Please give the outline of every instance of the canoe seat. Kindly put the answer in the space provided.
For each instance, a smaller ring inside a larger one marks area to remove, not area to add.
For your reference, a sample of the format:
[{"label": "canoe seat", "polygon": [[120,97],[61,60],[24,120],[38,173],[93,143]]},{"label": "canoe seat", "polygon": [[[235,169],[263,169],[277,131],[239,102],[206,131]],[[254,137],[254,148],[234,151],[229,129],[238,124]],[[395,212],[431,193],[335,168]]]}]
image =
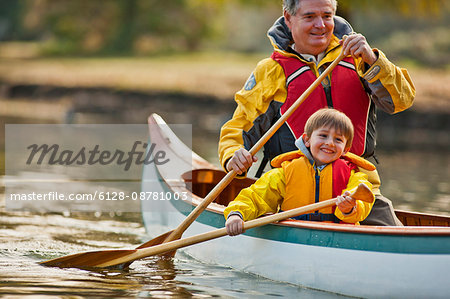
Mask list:
[{"label": "canoe seat", "polygon": [[446,216],[427,214],[415,212],[412,212],[396,210],[395,212],[398,219],[402,222],[404,226],[439,226],[450,227],[450,217]]},{"label": "canoe seat", "polygon": [[[186,184],[187,189],[197,196],[204,198],[221,180],[226,174],[224,171],[209,169],[194,169],[196,170],[189,171],[183,174],[182,177]],[[229,202],[233,200],[237,196],[241,189],[248,187],[256,181],[254,179],[246,178],[239,179],[235,178],[221,193],[214,201],[215,203],[227,206]]]}]

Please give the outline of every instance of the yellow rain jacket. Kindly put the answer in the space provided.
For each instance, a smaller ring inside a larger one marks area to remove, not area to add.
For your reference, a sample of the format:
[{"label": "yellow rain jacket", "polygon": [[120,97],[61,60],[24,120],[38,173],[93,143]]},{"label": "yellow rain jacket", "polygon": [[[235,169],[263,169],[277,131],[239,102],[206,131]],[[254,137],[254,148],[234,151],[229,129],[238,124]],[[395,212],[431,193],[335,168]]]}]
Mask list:
[{"label": "yellow rain jacket", "polygon": [[[237,212],[242,215],[244,221],[252,220],[266,213],[275,213],[280,210],[288,210],[326,200],[340,195],[347,190],[351,192],[362,182],[371,188],[373,186],[368,182],[366,173],[358,171],[359,167],[371,171],[375,169],[374,165],[362,158],[350,153],[332,163],[327,165],[320,171],[310,161],[300,150],[280,155],[273,160],[272,164],[275,168],[266,173],[251,186],[242,190],[239,194],[227,207],[224,212],[225,218],[232,212]],[[316,211],[315,215],[336,216],[341,222],[358,224],[368,216],[373,204],[364,202],[358,200],[356,208],[349,214],[344,214],[336,207],[326,208]]]},{"label": "yellow rain jacket", "polygon": [[[242,89],[234,95],[237,107],[231,120],[224,124],[221,130],[219,146],[219,156],[221,165],[225,168],[227,162],[233,155],[235,151],[241,148],[250,149],[272,125],[279,118],[282,107],[288,97],[288,86],[290,78],[286,78],[286,69],[271,57],[260,61]],[[352,62],[343,62],[346,66],[356,72],[355,80],[367,94],[369,106],[366,114],[361,113],[351,116],[352,111],[342,111],[351,117],[364,117],[363,124],[365,133],[365,140],[357,140],[364,145],[362,157],[368,157],[372,155],[375,147],[375,138],[376,106],[388,113],[396,113],[411,107],[415,94],[415,88],[406,69],[399,68],[389,61],[381,50],[373,49],[379,58],[370,68],[359,59],[345,59]],[[313,61],[308,61],[305,56],[294,52],[290,47],[292,43],[292,38],[282,16],[269,31],[268,35],[274,48],[275,54],[298,60],[307,65],[306,70],[316,76],[339,55],[341,48],[339,41],[343,34],[349,34],[352,30],[348,24],[342,24],[342,18],[335,17],[335,30],[331,41],[323,57],[317,64]],[[294,143],[299,136],[294,136],[293,131],[302,133],[303,128],[290,128],[285,123],[265,145],[265,156],[270,160],[280,154],[296,150]],[[332,74],[329,79],[322,82],[322,86],[317,87],[322,92],[329,93],[328,99],[333,100],[333,94],[329,91],[333,86]],[[305,119],[314,112],[303,104],[296,110],[306,114]],[[379,185],[378,173],[374,171],[368,175],[374,178],[369,180],[375,185]],[[351,91],[347,100],[353,100]],[[314,102],[315,93],[309,96]],[[324,107],[334,105],[325,103]],[[298,73],[304,72],[301,68]]]}]

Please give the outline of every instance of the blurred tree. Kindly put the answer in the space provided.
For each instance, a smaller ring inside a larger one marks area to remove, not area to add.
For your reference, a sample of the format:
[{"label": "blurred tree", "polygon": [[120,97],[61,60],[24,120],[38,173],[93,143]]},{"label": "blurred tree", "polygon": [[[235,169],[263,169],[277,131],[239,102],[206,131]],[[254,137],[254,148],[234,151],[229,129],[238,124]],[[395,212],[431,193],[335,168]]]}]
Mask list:
[{"label": "blurred tree", "polygon": [[123,53],[124,52],[129,52],[133,49],[133,45],[135,38],[137,34],[136,29],[136,17],[138,8],[138,4],[137,0],[122,0],[117,3],[119,13],[118,18],[120,21],[117,27],[117,32],[111,37],[111,41],[109,43],[111,52]]},{"label": "blurred tree", "polygon": [[0,41],[7,40],[16,39],[20,37],[21,29],[20,23],[21,5],[19,1],[0,0]]},{"label": "blurred tree", "polygon": [[143,45],[149,49],[160,50],[165,47],[165,50],[191,50],[198,49],[201,40],[212,36],[215,28],[213,18],[220,13],[221,4],[215,2],[211,3],[195,0],[173,0],[169,1],[149,0],[107,0],[101,1],[79,0],[43,0],[37,1],[29,0],[24,2],[26,10],[24,18],[25,27],[29,30],[38,30],[42,33],[41,38],[50,40],[50,50],[58,54],[71,53],[108,53],[113,54],[128,53]]},{"label": "blurred tree", "polygon": [[338,0],[338,14],[351,21],[352,15],[355,11],[373,9],[389,10],[400,15],[412,17],[422,17],[431,15],[436,16],[442,16],[443,12],[442,7],[445,7],[448,0],[379,0],[375,1],[371,0]]},{"label": "blurred tree", "polygon": [[[261,26],[261,24],[252,20],[253,15],[248,14],[254,7],[254,14],[258,14],[258,9],[265,8],[275,11],[275,15],[281,15],[281,1],[265,0],[171,0],[164,1],[156,0],[105,0],[101,1],[83,0],[0,0],[0,38],[23,39],[32,37],[45,42],[50,53],[63,54],[112,54],[147,53],[195,50],[202,48],[206,42],[210,43],[239,32],[230,32],[230,26],[239,31],[245,20],[251,26]],[[378,9],[411,16],[432,16],[446,14],[440,9],[447,4],[447,0],[339,0],[338,13],[348,19],[351,23],[355,12]],[[235,12],[240,10],[246,13],[239,15]],[[232,12],[234,20],[229,19]],[[236,19],[248,17],[248,20]],[[258,45],[256,40],[252,45]],[[219,42],[216,46],[224,45]]]},{"label": "blurred tree", "polygon": [[115,5],[111,5],[114,1],[66,0],[42,0],[38,1],[26,0],[26,11],[24,17],[24,27],[32,31],[39,31],[41,40],[46,41],[50,52],[58,54],[73,53],[93,53],[102,49],[111,33],[110,32],[118,18],[119,10]]}]

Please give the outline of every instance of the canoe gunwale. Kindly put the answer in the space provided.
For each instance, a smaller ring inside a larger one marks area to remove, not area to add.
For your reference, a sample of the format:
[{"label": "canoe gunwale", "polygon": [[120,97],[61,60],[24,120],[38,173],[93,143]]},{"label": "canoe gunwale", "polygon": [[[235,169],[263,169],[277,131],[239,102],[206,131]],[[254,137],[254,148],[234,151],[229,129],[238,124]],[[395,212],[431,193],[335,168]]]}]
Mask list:
[{"label": "canoe gunwale", "polygon": [[[362,225],[340,224],[319,222],[298,220],[284,220],[270,225],[274,225],[307,229],[321,230],[352,233],[371,234],[400,235],[439,235],[450,236],[450,227],[422,226],[406,226],[402,227],[374,226]],[[211,212],[223,215],[224,206],[223,206],[216,203],[208,205],[207,210]],[[192,193],[190,193],[192,197],[192,201],[190,202],[194,207],[201,203],[202,198]],[[191,192],[187,188],[183,191]],[[166,184],[170,186],[170,182]]]},{"label": "canoe gunwale", "polygon": [[[168,179],[161,177],[164,182],[171,190],[181,192],[188,192],[190,200],[184,201],[195,207],[204,199],[193,193],[186,185],[190,173],[201,170],[216,172],[224,172],[198,155],[180,141],[160,116],[154,114],[148,118],[149,128],[152,141],[156,141],[164,144],[164,149],[168,150],[174,157],[174,159],[184,159],[181,157],[192,157],[191,165],[192,169],[186,172],[180,173],[179,179]],[[290,227],[295,227],[303,229],[308,229],[321,230],[333,232],[342,232],[362,234],[393,235],[413,235],[422,236],[426,235],[433,236],[450,236],[450,226],[410,226],[396,227],[380,226],[354,225],[330,223],[296,220],[285,220],[271,225]],[[223,214],[224,206],[220,204],[213,202],[205,210],[218,214]],[[401,213],[418,215],[424,217],[435,217],[443,219],[450,223],[449,219],[450,217],[426,214],[422,213],[399,211]]]}]

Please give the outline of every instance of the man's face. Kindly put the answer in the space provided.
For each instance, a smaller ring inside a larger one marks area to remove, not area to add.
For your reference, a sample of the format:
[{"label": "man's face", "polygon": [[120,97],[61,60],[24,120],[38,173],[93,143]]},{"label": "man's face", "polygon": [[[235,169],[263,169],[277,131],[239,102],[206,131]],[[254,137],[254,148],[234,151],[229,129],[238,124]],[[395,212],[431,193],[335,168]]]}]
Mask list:
[{"label": "man's face", "polygon": [[317,55],[326,50],[331,40],[334,27],[333,15],[335,14],[333,6],[330,0],[301,0],[299,9],[295,15],[291,15],[285,11],[284,13],[286,24],[290,28],[295,44],[296,51],[303,54]]}]

